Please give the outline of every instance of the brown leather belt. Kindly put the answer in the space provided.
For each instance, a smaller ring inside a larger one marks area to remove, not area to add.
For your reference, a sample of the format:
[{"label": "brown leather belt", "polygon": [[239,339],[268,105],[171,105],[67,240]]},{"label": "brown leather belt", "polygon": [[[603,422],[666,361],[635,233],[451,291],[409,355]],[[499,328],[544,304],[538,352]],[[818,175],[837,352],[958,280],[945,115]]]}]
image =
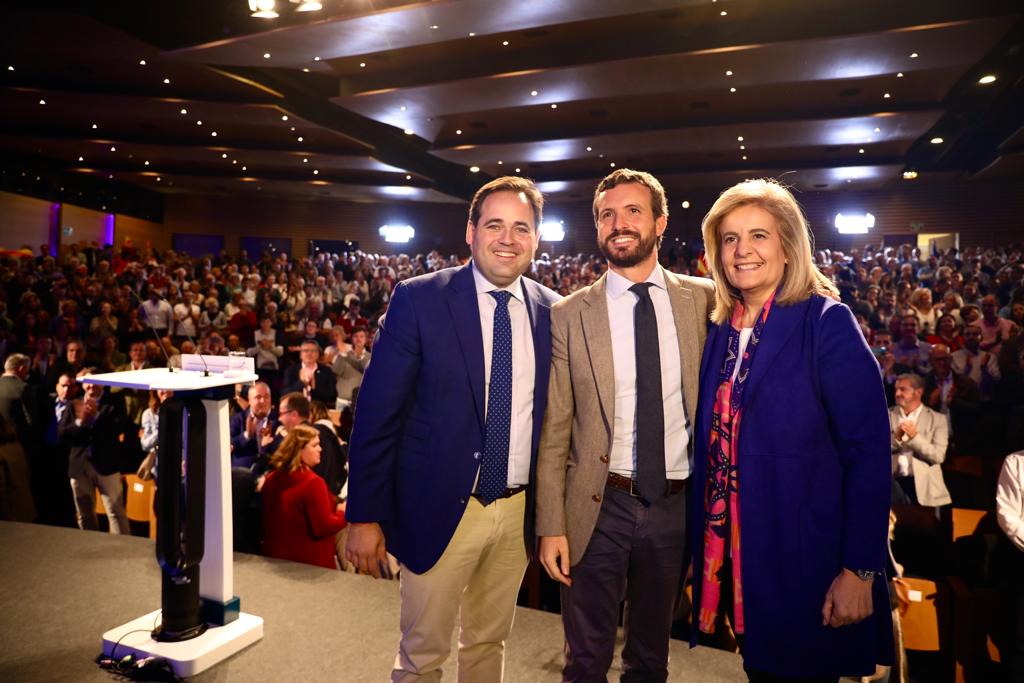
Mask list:
[{"label": "brown leather belt", "polygon": [[[637,484],[636,480],[610,471],[607,478],[607,484],[612,487],[629,493],[632,497],[644,498],[637,489]],[[683,490],[686,485],[686,480],[672,479],[666,481],[666,495],[673,495]]]},{"label": "brown leather belt", "polygon": [[[524,484],[519,486],[506,488],[497,498],[500,499],[504,498],[508,498],[526,490],[527,487]],[[480,500],[480,494],[475,493],[471,496]]]}]

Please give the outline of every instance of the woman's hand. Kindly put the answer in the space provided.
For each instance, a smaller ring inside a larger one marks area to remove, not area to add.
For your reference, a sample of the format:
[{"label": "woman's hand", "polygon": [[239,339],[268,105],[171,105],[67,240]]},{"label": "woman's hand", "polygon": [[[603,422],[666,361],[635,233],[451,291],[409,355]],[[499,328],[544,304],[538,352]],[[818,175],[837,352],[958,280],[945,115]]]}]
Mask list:
[{"label": "woman's hand", "polygon": [[853,572],[844,568],[832,583],[825,597],[822,613],[823,617],[823,625],[838,627],[858,623],[872,614],[873,609],[871,592],[873,580],[864,580],[860,578]]}]

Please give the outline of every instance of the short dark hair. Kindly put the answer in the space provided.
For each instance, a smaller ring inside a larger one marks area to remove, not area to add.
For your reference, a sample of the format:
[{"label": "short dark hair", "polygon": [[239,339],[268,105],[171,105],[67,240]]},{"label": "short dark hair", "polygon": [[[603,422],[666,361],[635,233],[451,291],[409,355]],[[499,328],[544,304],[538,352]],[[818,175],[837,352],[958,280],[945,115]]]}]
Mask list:
[{"label": "short dark hair", "polygon": [[542,221],[544,201],[543,195],[531,179],[518,176],[503,176],[490,181],[478,189],[471,201],[469,209],[469,220],[475,227],[480,219],[481,206],[487,197],[498,192],[510,192],[521,194],[530,204],[533,210],[535,221],[535,230],[539,228]]},{"label": "short dark hair", "polygon": [[668,217],[669,213],[666,195],[663,186],[652,174],[627,168],[622,168],[614,171],[601,180],[594,192],[592,208],[595,221],[597,223],[597,205],[600,194],[619,185],[632,183],[642,185],[648,189],[651,195],[651,203],[654,218]]},{"label": "short dark hair", "polygon": [[294,411],[303,419],[308,420],[310,415],[310,403],[303,393],[299,392],[291,392],[282,396],[281,401],[289,410]]}]

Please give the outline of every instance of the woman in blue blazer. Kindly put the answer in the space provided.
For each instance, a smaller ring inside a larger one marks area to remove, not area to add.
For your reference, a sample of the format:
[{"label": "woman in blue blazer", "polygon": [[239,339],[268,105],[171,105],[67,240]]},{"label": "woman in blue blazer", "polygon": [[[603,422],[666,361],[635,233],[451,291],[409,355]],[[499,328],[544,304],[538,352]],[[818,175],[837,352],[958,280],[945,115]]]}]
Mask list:
[{"label": "woman in blue blazer", "polygon": [[702,362],[694,471],[692,505],[694,562],[694,626],[690,644],[696,644],[698,632],[713,633],[725,615],[737,634],[749,680],[828,680],[874,673],[876,663],[889,664],[893,650],[885,567],[891,472],[887,413],[880,371],[848,308],[837,302],[835,285],[814,266],[806,219],[790,192],[772,180],[742,182],[723,193],[704,220],[703,233],[708,264],[716,283],[716,304]]}]

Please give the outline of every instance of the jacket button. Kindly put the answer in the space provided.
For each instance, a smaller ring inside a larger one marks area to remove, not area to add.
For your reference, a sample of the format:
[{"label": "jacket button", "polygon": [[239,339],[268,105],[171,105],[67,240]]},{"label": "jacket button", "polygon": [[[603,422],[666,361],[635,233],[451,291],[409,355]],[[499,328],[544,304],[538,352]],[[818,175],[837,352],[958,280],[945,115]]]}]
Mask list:
[{"label": "jacket button", "polygon": [[464,498],[460,498],[459,502],[464,505],[468,501]]},{"label": "jacket button", "polygon": [[595,502],[601,502],[601,498],[602,498],[600,494],[594,494],[591,499]]},{"label": "jacket button", "polygon": [[478,460],[481,458],[481,453],[479,452],[474,452],[473,457]]},{"label": "jacket button", "polygon": [[609,461],[609,456],[607,454],[600,456],[600,461],[603,463],[608,463]]}]

